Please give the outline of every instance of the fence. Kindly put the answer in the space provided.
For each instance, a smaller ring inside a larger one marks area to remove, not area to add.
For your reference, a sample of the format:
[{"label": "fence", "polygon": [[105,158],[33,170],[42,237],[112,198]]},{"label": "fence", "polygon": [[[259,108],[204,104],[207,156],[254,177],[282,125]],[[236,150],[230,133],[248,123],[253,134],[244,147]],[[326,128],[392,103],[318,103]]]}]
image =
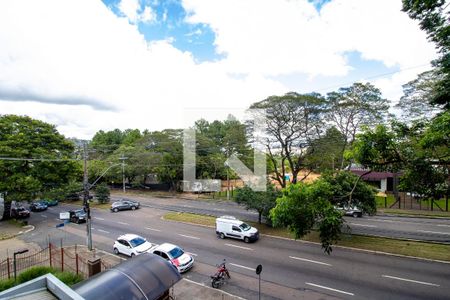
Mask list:
[{"label": "fence", "polygon": [[[88,260],[93,257],[96,258],[96,253],[88,251],[85,247],[74,246],[64,247],[58,247],[50,243],[47,247],[35,253],[27,255],[16,255],[16,273],[17,275],[31,267],[38,266],[49,266],[60,271],[69,271],[81,275],[86,279],[88,276]],[[8,257],[0,262],[0,279],[5,279],[14,278],[14,258]],[[104,259],[101,258],[101,271],[111,268],[120,261]]]}]

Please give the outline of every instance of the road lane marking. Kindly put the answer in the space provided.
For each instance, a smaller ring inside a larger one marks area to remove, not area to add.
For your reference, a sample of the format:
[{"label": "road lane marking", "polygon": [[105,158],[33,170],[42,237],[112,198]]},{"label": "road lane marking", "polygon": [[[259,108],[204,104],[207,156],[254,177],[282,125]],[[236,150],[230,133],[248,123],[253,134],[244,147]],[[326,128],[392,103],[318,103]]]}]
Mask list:
[{"label": "road lane marking", "polygon": [[328,290],[333,291],[344,294],[354,296],[354,294],[349,292],[347,292],[340,290],[324,286],[319,285],[317,284],[306,282],[305,283],[305,284],[316,287]]},{"label": "road lane marking", "polygon": [[118,224],[125,225],[130,225],[128,223],[122,222],[117,222]]},{"label": "road lane marking", "polygon": [[255,271],[255,268],[252,268],[237,264],[231,263],[229,264],[240,268],[241,268],[253,271]]},{"label": "road lane marking", "polygon": [[426,233],[439,234],[446,235],[450,235],[450,233],[442,232],[430,231],[422,230],[418,230],[416,231]]},{"label": "road lane marking", "polygon": [[98,231],[109,234],[111,232],[105,231],[107,230],[98,229]]},{"label": "road lane marking", "polygon": [[148,227],[145,228],[152,231],[161,232],[161,230]]},{"label": "road lane marking", "polygon": [[439,287],[440,285],[427,282],[420,281],[408,279],[398,277],[387,275],[382,275],[382,277],[393,279],[404,281],[415,283],[426,285]]},{"label": "road lane marking", "polygon": [[444,227],[450,227],[450,225],[442,224],[437,225],[435,226]]},{"label": "road lane marking", "polygon": [[321,265],[332,266],[331,264],[326,263],[318,261],[306,259],[305,258],[301,258],[293,256],[288,256],[292,259],[303,261],[319,264]]},{"label": "road lane marking", "polygon": [[104,218],[96,217],[93,218],[95,219],[104,221],[102,220],[106,220]]},{"label": "road lane marking", "polygon": [[189,254],[194,256],[198,256],[196,253],[188,252]]},{"label": "road lane marking", "polygon": [[200,239],[200,238],[193,236],[186,235],[180,234],[177,235],[192,239],[198,239],[196,240]]},{"label": "road lane marking", "polygon": [[240,246],[235,245],[226,243],[225,245],[231,247],[239,248],[241,249],[253,251],[253,249],[251,248]]},{"label": "road lane marking", "polygon": [[47,218],[47,216],[42,214],[41,213],[41,217],[46,218]]},{"label": "road lane marking", "polygon": [[355,226],[367,227],[374,228],[378,227],[375,225],[361,224],[357,223],[348,223]]}]

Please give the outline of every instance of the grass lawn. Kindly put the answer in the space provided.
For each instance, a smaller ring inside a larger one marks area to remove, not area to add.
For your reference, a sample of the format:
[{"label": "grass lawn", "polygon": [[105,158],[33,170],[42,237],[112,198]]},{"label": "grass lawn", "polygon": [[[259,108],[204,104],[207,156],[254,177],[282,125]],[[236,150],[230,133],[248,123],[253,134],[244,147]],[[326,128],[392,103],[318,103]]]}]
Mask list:
[{"label": "grass lawn", "polygon": [[[378,251],[409,256],[448,261],[450,261],[450,245],[438,244],[422,242],[407,241],[396,239],[384,238],[356,235],[343,234],[336,246],[342,246],[368,250]],[[216,218],[211,216],[177,212],[170,212],[164,215],[165,220],[184,222],[214,227]],[[284,228],[273,228],[263,224],[247,222],[258,229],[263,234],[287,238],[294,238],[293,234]],[[318,231],[313,231],[300,240],[320,243]]]},{"label": "grass lawn", "polygon": [[430,211],[422,210],[416,210],[392,209],[388,209],[380,208],[379,210],[378,208],[378,213],[392,214],[397,215],[418,216],[418,217],[422,216],[427,217],[437,217],[435,218],[444,217],[450,217],[450,212],[443,212],[439,210]]}]

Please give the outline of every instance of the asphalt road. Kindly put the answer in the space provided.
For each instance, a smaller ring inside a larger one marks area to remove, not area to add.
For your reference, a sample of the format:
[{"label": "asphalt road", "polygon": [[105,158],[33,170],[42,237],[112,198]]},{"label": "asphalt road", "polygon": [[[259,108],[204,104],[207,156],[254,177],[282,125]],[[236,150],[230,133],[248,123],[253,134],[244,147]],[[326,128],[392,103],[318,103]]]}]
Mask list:
[{"label": "asphalt road", "polygon": [[[346,223],[350,228],[350,233],[417,240],[430,241],[445,243],[450,243],[450,219],[415,218],[390,216],[365,216],[361,218],[345,217]],[[258,221],[258,214],[253,211],[249,211],[234,202],[223,201],[219,202],[215,201],[189,200],[170,198],[147,198],[136,196],[128,196],[129,199],[139,200],[143,206],[153,208],[175,211],[180,211],[212,215],[214,216],[231,215],[244,220],[253,221]],[[113,199],[120,199],[124,197],[113,197]],[[343,230],[347,230],[346,226]]]},{"label": "asphalt road", "polygon": [[[325,299],[330,298],[353,299],[450,299],[450,264],[392,256],[371,254],[366,252],[335,248],[331,256],[324,254],[319,245],[283,239],[263,237],[255,243],[249,244],[229,239],[222,240],[217,238],[213,228],[192,225],[162,220],[161,216],[167,211],[153,208],[144,207],[138,210],[114,213],[104,210],[92,210],[94,246],[111,253],[114,240],[123,233],[138,233],[154,243],[170,242],[179,245],[196,257],[195,267],[184,276],[198,282],[209,284],[209,276],[214,273],[216,264],[225,258],[231,273],[231,280],[222,289],[248,299],[257,299],[257,276],[254,270],[258,264],[264,265],[261,280],[263,299]],[[63,244],[85,243],[86,225],[71,224],[59,229],[55,228],[60,211],[66,211],[70,206],[60,205],[45,212],[33,214],[30,223],[36,225],[36,230],[23,236],[24,240],[37,242],[44,246],[48,239],[57,243],[62,239]]]}]

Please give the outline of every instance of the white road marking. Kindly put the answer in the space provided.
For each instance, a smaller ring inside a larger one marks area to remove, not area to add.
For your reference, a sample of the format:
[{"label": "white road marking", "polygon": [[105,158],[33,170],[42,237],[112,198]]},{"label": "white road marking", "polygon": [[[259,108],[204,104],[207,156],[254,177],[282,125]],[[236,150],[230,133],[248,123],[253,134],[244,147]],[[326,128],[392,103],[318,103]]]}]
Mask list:
[{"label": "white road marking", "polygon": [[375,225],[361,224],[357,223],[348,223],[355,226],[367,227],[374,228],[378,227]]},{"label": "white road marking", "polygon": [[60,219],[58,219],[60,218],[56,218],[53,220],[60,221],[64,221]]},{"label": "white road marking", "polygon": [[102,220],[106,220],[104,218],[96,217],[93,218],[95,219],[104,221]]},{"label": "white road marking", "polygon": [[251,248],[240,246],[235,245],[226,243],[225,245],[231,247],[239,248],[241,249],[253,251],[253,249]]},{"label": "white road marking", "polygon": [[161,230],[148,227],[145,228],[152,231],[160,232]]},{"label": "white road marking", "polygon": [[130,225],[128,223],[122,222],[117,222],[118,224],[125,225]]},{"label": "white road marking", "polygon": [[253,271],[257,270],[255,269],[257,268],[252,268],[237,264],[231,263],[229,264],[240,268],[241,268]]},{"label": "white road marking", "polygon": [[450,235],[450,233],[442,232],[430,231],[422,230],[418,230],[418,232],[429,233],[435,234]]},{"label": "white road marking", "polygon": [[393,279],[404,281],[415,283],[426,285],[439,287],[441,285],[426,282],[414,280],[402,278],[388,275],[382,275],[382,277]]},{"label": "white road marking", "polygon": [[200,238],[192,236],[180,234],[177,235],[192,239],[198,239],[196,240],[200,239]]},{"label": "white road marking", "polygon": [[309,262],[312,263],[321,264],[319,265],[333,266],[330,264],[318,261],[306,259],[305,258],[301,258],[293,256],[288,256],[292,259],[303,261]]},{"label": "white road marking", "polygon": [[319,285],[317,284],[306,282],[305,283],[305,284],[316,287],[328,290],[333,291],[344,294],[354,296],[354,294],[349,292],[347,292],[340,290],[324,286]]},{"label": "white road marking", "polygon": [[444,227],[450,227],[450,225],[442,224],[437,225],[435,226]]},{"label": "white road marking", "polygon": [[98,231],[109,234],[111,232],[105,231],[107,230],[98,229]]},{"label": "white road marking", "polygon": [[196,254],[191,252],[187,252],[190,254],[194,256],[199,256]]},{"label": "white road marking", "polygon": [[47,216],[42,214],[41,213],[41,217],[46,218],[47,218]]}]

